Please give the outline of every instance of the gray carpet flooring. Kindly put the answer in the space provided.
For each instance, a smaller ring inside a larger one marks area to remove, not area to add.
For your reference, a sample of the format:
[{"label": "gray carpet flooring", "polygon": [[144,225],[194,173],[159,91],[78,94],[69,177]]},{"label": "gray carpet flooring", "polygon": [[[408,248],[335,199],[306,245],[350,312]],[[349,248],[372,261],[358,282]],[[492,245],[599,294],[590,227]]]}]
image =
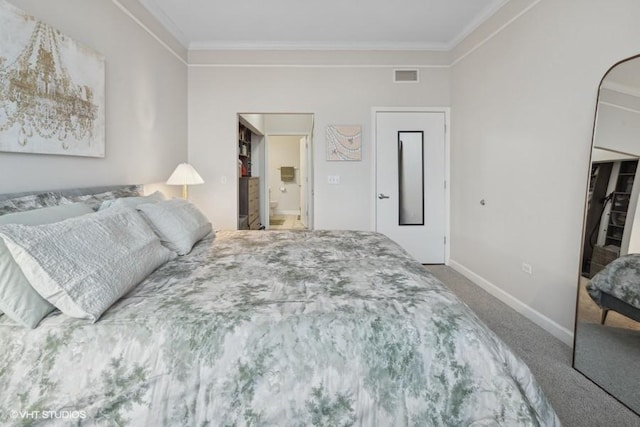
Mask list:
[{"label": "gray carpet flooring", "polygon": [[565,427],[600,427],[604,426],[627,427],[640,427],[639,417],[571,367],[572,355],[571,348],[449,267],[448,266],[425,266],[431,273],[444,283],[462,300],[528,365],[553,406]]},{"label": "gray carpet flooring", "polygon": [[613,327],[596,323],[579,322],[576,344],[576,351],[579,356],[576,360],[575,367],[624,403],[636,412],[640,412],[640,390],[638,376],[640,369],[640,331]]}]

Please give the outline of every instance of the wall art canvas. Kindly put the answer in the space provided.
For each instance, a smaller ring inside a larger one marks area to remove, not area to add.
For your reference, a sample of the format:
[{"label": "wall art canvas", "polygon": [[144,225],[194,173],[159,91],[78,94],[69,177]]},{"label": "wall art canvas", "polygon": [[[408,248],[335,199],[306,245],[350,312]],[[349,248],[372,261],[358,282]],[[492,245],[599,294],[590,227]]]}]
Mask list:
[{"label": "wall art canvas", "polygon": [[362,133],[361,126],[357,125],[331,125],[327,127],[326,141],[327,155],[327,160],[332,161],[360,161],[362,157]]},{"label": "wall art canvas", "polygon": [[0,0],[0,81],[0,151],[27,153],[37,153],[97,157],[105,157],[105,62],[104,57],[5,1]]}]

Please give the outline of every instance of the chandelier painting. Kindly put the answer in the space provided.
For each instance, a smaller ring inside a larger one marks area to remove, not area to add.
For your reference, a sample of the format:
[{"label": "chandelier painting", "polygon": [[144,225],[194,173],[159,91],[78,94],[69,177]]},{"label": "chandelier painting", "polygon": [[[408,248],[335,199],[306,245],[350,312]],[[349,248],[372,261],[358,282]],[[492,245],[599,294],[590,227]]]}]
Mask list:
[{"label": "chandelier painting", "polygon": [[0,0],[0,57],[0,151],[73,155],[79,156],[104,157],[104,58],[88,48],[79,44],[52,27],[32,17],[5,1]]}]

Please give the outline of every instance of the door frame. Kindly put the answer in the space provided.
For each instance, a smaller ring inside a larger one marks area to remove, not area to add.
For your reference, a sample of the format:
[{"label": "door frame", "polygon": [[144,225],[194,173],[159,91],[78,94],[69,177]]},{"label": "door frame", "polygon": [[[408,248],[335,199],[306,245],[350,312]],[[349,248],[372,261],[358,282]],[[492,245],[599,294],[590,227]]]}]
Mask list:
[{"label": "door frame", "polygon": [[450,175],[450,107],[371,107],[371,128],[372,142],[371,151],[372,155],[371,176],[372,187],[371,198],[373,202],[371,216],[371,229],[377,231],[377,211],[376,207],[377,187],[377,113],[393,112],[396,113],[408,112],[443,113],[445,120],[445,148],[444,146],[445,154],[445,181],[443,184],[445,188],[444,214],[445,218],[445,243],[444,247],[445,251],[444,259],[445,265],[449,265],[450,257],[450,184],[451,180]]},{"label": "door frame", "polygon": [[269,201],[269,179],[267,170],[269,158],[269,138],[280,136],[298,136],[307,138],[307,148],[306,171],[307,177],[306,202],[308,211],[307,222],[307,230],[313,230],[314,219],[313,214],[314,193],[313,188],[313,141],[311,132],[276,132],[264,135],[265,140],[264,171],[265,169],[264,178],[261,184],[264,194],[262,202],[262,206],[265,211],[265,215],[267,223],[265,224],[266,229],[269,229],[268,221],[270,208]]}]

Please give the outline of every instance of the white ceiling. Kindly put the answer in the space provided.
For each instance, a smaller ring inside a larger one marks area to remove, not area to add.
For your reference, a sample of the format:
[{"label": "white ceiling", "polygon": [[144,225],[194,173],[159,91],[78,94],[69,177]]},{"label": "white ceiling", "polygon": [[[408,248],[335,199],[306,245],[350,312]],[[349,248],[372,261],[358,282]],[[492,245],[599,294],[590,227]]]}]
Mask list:
[{"label": "white ceiling", "polygon": [[184,46],[193,49],[368,49],[449,50],[494,13],[509,0],[327,0],[313,2],[305,0],[139,0]]}]

